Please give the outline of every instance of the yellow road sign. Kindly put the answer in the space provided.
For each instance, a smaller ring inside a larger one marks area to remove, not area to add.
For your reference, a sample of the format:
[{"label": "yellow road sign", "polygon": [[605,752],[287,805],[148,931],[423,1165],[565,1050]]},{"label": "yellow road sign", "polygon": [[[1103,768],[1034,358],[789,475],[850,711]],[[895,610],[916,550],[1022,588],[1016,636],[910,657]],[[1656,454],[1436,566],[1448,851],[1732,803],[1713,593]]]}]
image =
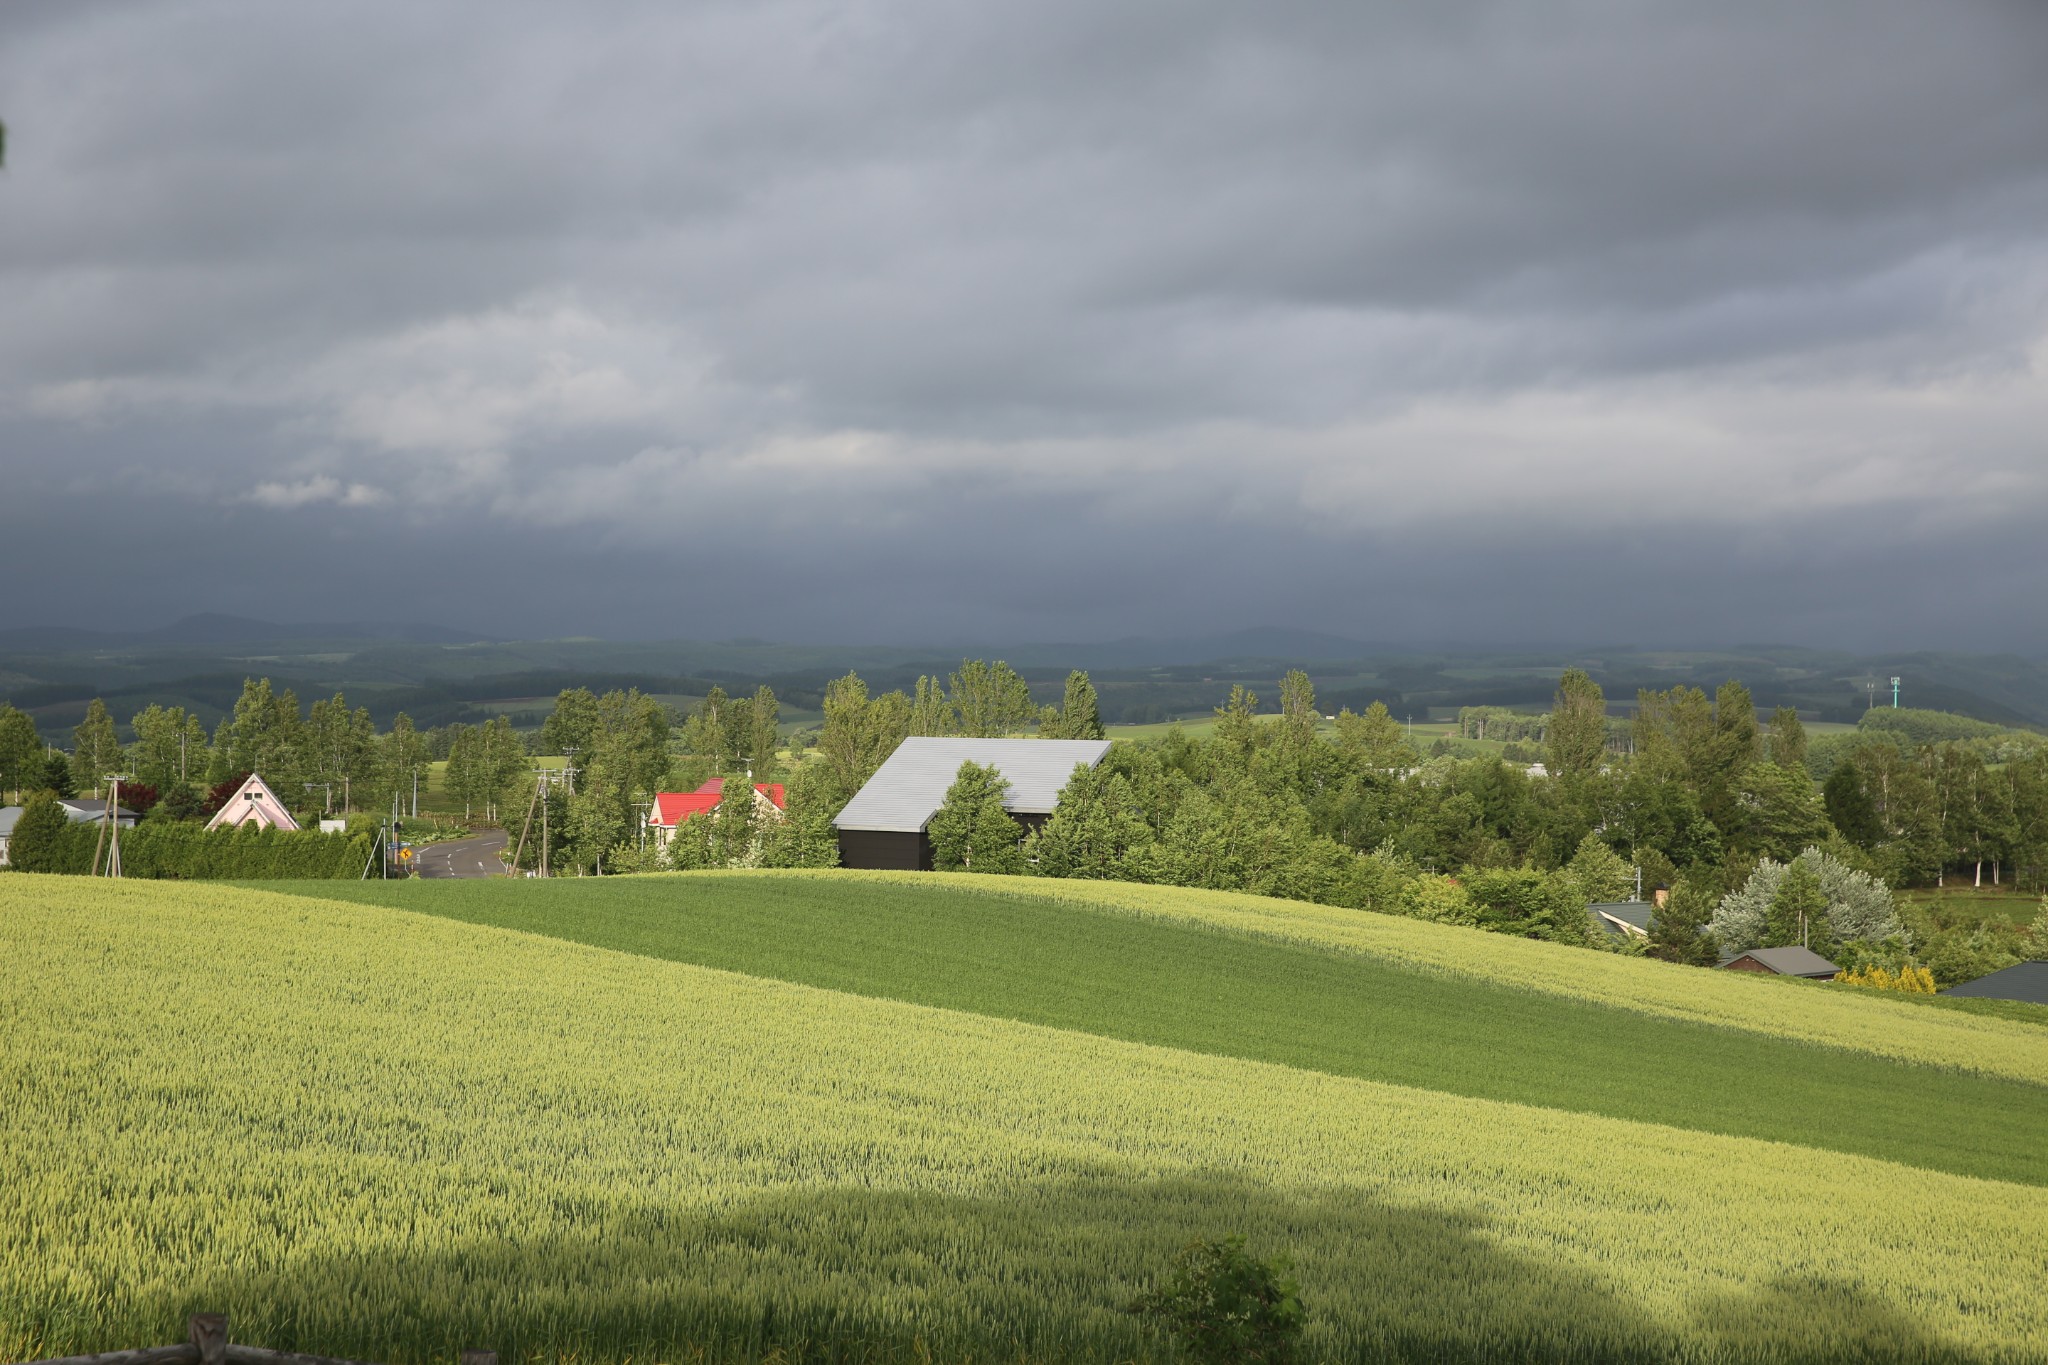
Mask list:
[{"label": "yellow road sign", "polygon": [[411,848],[401,848],[398,852],[398,859],[402,862],[411,861],[415,855]]}]

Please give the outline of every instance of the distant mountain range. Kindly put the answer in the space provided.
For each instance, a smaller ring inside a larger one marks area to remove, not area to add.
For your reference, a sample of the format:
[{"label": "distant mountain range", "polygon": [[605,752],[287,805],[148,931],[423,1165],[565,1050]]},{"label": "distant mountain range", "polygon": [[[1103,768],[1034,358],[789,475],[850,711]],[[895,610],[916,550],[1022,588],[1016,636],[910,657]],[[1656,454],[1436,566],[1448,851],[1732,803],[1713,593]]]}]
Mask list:
[{"label": "distant mountain range", "polygon": [[171,625],[151,630],[107,631],[61,626],[28,627],[0,630],[0,651],[48,651],[63,652],[115,648],[164,648],[240,646],[328,641],[383,641],[416,644],[464,644],[489,642],[490,637],[431,624],[395,622],[344,622],[285,624],[216,613],[190,615]]},{"label": "distant mountain range", "polygon": [[1159,639],[1135,637],[1106,642],[1032,644],[992,651],[1018,666],[1052,664],[1083,668],[1120,669],[1163,667],[1221,661],[1274,660],[1293,662],[1349,662],[1408,651],[1396,646],[1369,643],[1319,631],[1276,627],[1257,627],[1209,636]]}]

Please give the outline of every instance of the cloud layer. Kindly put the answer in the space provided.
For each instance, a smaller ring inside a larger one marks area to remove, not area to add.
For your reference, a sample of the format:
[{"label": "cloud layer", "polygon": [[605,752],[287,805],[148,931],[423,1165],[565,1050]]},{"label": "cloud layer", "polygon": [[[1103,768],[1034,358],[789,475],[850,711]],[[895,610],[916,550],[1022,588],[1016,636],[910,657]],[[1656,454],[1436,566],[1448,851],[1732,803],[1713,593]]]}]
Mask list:
[{"label": "cloud layer", "polygon": [[[1035,5],[1004,11],[931,3],[357,5],[331,12],[230,0],[83,6],[20,0],[0,9],[0,111],[11,131],[0,226],[0,532],[37,587],[0,608],[9,625],[91,614],[142,625],[187,609],[328,617],[337,591],[501,633],[1039,639],[1279,622],[1406,639],[1799,640],[2040,648],[2048,448],[2048,12],[2019,0],[1716,5]],[[99,576],[85,563],[111,536],[178,566],[176,574]]]}]

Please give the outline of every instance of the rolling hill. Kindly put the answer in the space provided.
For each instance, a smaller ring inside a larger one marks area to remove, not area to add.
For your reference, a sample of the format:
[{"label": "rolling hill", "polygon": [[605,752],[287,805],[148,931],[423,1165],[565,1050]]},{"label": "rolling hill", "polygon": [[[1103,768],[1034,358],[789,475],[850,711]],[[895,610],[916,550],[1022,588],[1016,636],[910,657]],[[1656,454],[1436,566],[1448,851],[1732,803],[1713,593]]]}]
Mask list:
[{"label": "rolling hill", "polygon": [[224,1307],[240,1340],[406,1364],[482,1343],[510,1358],[697,1360],[1166,1359],[1165,1349],[1122,1309],[1190,1236],[1234,1233],[1297,1262],[1313,1359],[2031,1360],[2048,1344],[2047,1192],[2037,1152],[2048,1030],[1783,983],[1745,982],[1579,952],[1606,970],[1581,990],[1552,949],[1367,917],[1289,920],[1281,903],[1066,884],[1056,898],[1029,883],[754,874],[459,886],[239,888],[1,876],[0,1140],[15,1166],[0,1188],[0,1351],[11,1359],[173,1339],[183,1311]]}]

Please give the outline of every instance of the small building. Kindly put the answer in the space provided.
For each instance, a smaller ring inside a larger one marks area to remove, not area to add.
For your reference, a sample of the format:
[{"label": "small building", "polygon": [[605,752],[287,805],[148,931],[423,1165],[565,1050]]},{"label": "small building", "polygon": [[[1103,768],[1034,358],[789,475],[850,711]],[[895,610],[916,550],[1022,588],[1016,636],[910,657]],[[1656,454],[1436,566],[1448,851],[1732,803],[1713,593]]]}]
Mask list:
[{"label": "small building", "polygon": [[[108,802],[100,799],[60,798],[58,804],[67,812],[67,817],[72,823],[101,822],[106,819]],[[133,828],[139,818],[138,813],[125,807],[117,806],[114,813],[114,822],[121,828]]]},{"label": "small building", "polygon": [[934,858],[926,826],[941,806],[963,763],[970,762],[996,769],[1010,785],[1004,807],[1027,831],[1042,826],[1056,807],[1059,794],[1079,766],[1096,767],[1110,751],[1112,741],[914,737],[904,740],[836,818],[841,865],[852,869],[931,870]]},{"label": "small building", "polygon": [[1655,905],[1649,902],[1632,901],[1609,903],[1590,903],[1588,912],[1596,927],[1613,939],[1618,941],[1628,937],[1647,938],[1654,922]]},{"label": "small building", "polygon": [[1998,999],[2044,1005],[2048,1005],[2048,960],[2031,960],[2001,969],[1971,981],[1947,988],[1942,994],[1967,998]]},{"label": "small building", "polygon": [[1740,954],[1721,964],[1725,969],[1823,980],[1832,979],[1840,970],[1836,965],[1805,947],[1786,946],[1754,949]]},{"label": "small building", "polygon": [[[724,779],[715,777],[690,793],[664,792],[655,795],[646,823],[655,832],[658,844],[665,846],[682,823],[697,815],[715,811],[724,796]],[[777,820],[784,818],[786,807],[786,789],[781,783],[755,783],[755,816]]]},{"label": "small building", "polygon": [[24,810],[21,806],[0,807],[0,867],[8,866],[8,848],[15,827]]},{"label": "small building", "polygon": [[300,827],[281,801],[260,777],[252,773],[209,821],[206,829],[236,828],[253,822],[263,828],[298,831]]}]

